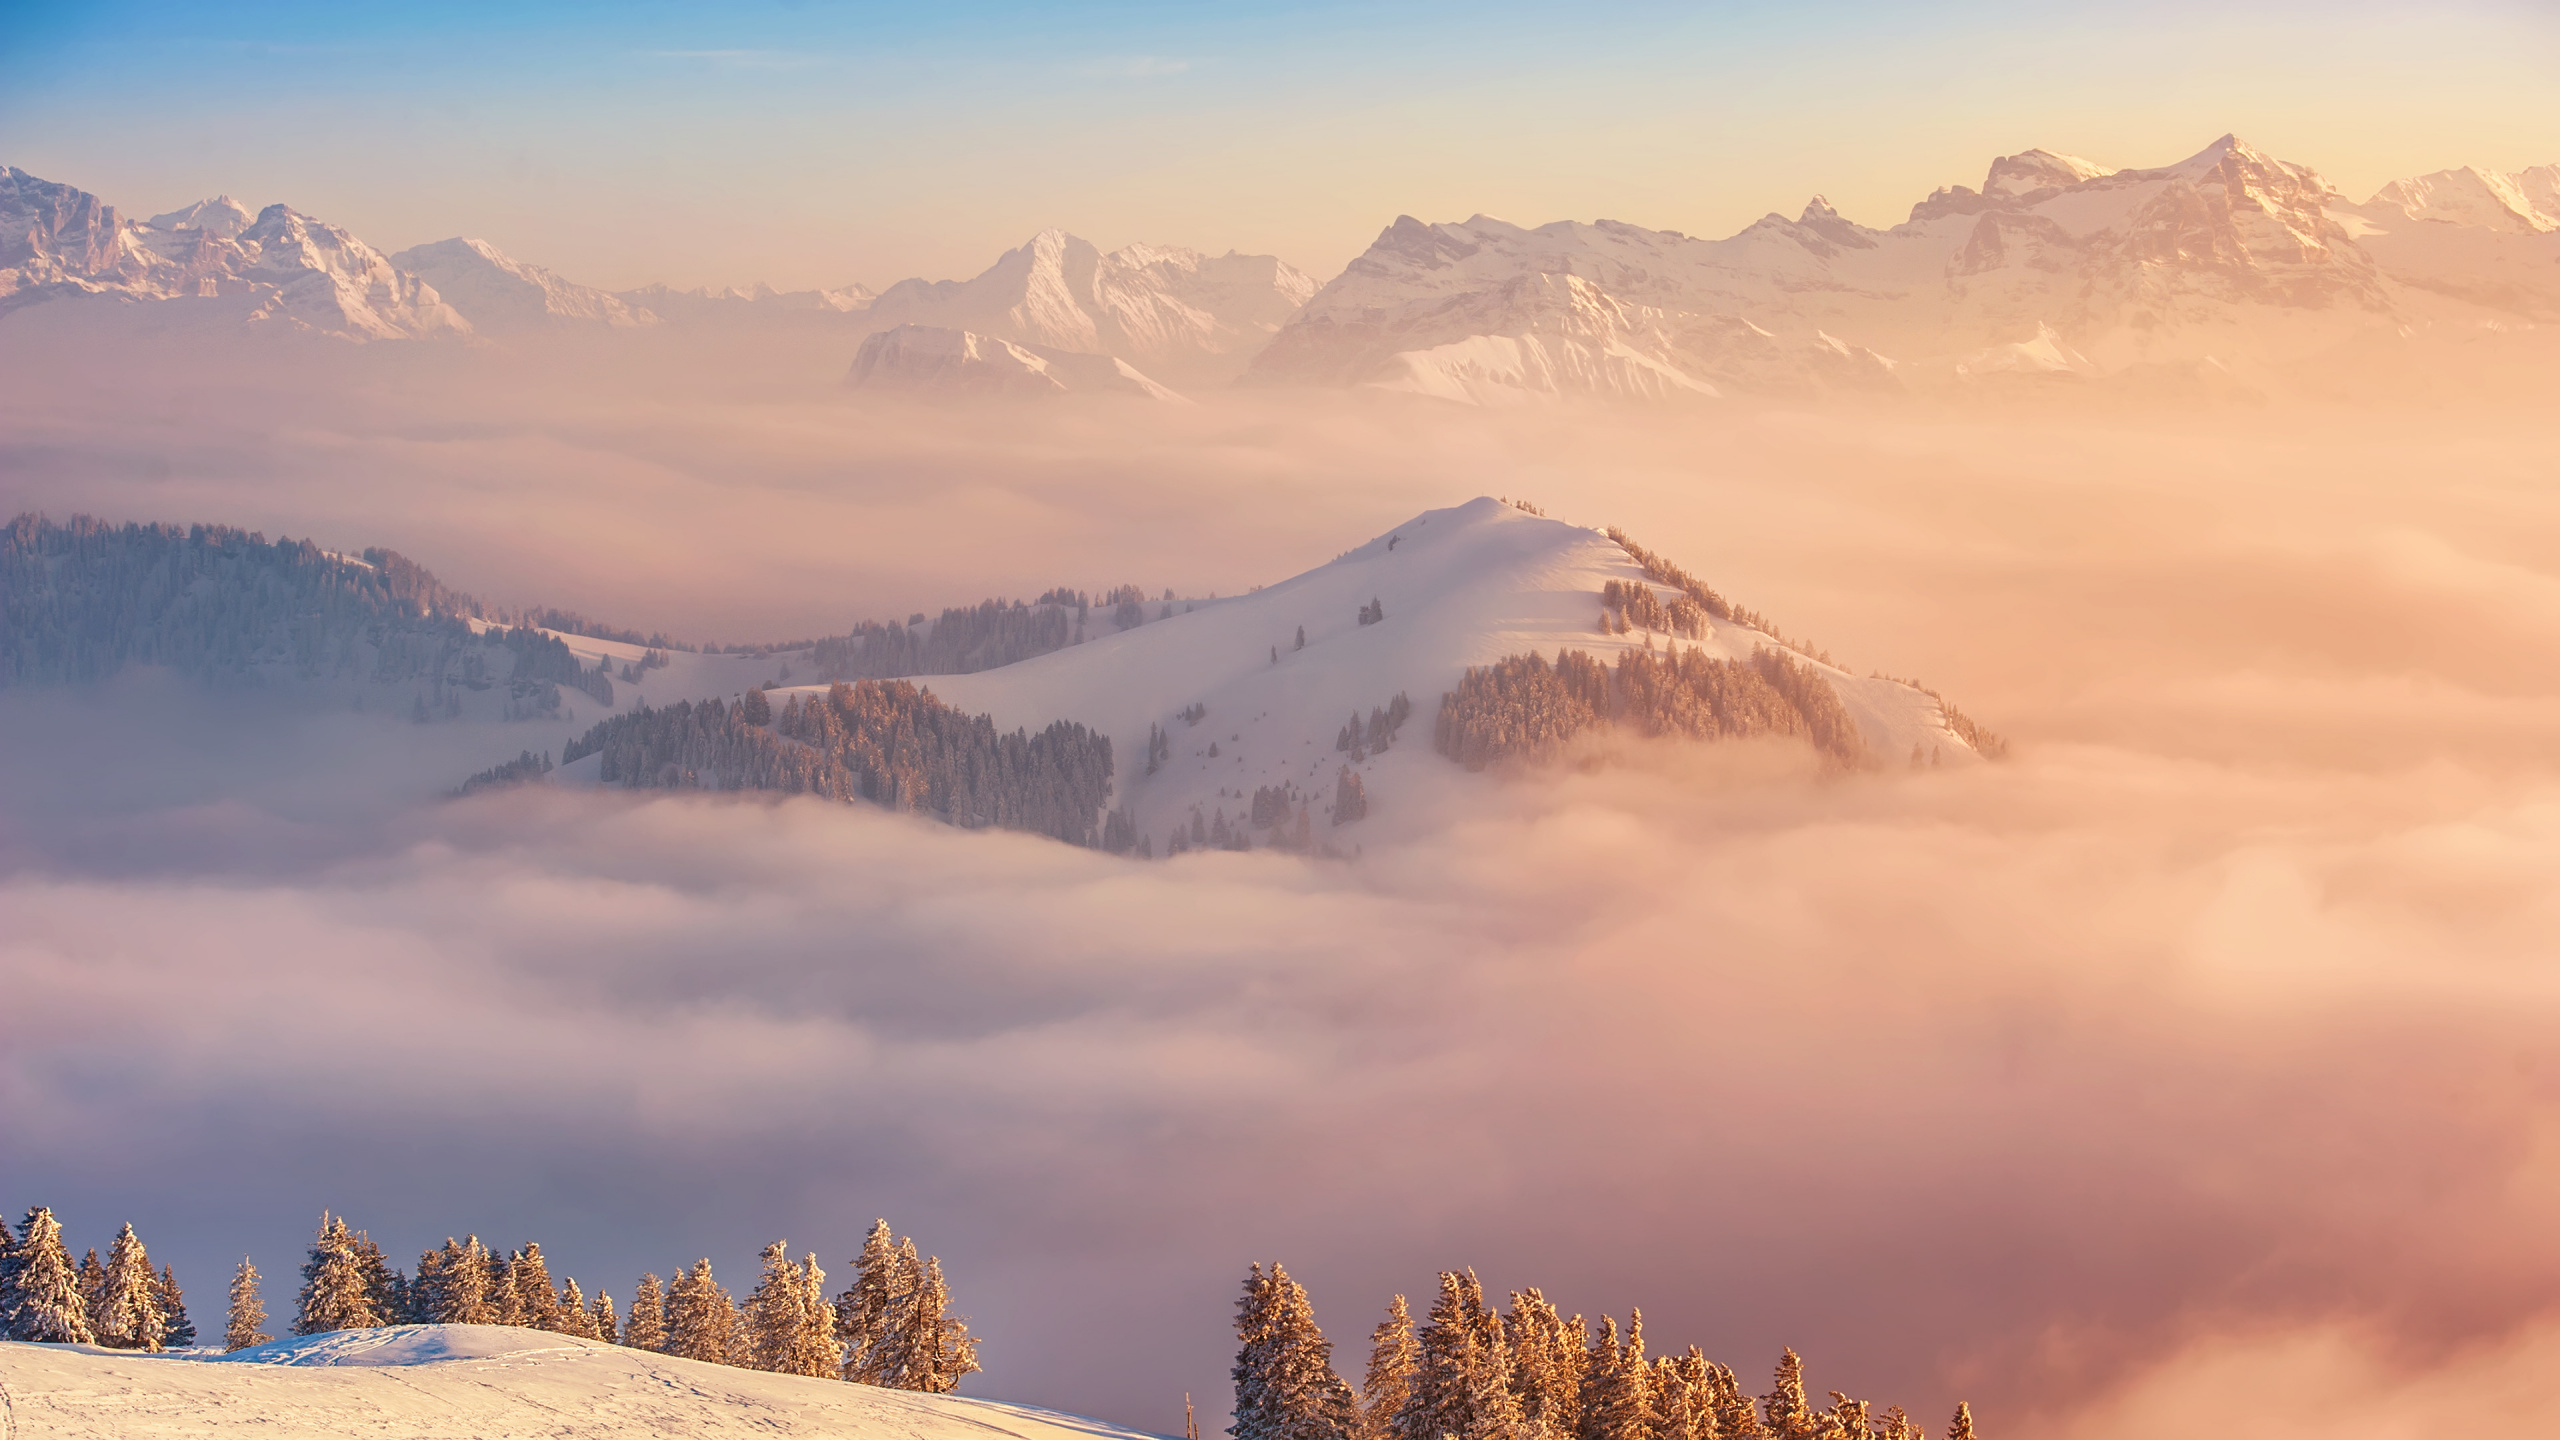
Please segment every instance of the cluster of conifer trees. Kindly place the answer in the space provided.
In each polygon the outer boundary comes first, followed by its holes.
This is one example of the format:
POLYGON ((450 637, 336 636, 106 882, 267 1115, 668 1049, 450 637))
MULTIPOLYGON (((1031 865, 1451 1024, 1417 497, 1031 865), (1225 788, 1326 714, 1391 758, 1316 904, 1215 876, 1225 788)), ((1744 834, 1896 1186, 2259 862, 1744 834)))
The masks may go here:
MULTIPOLYGON (((853 1283, 830 1301, 814 1252, 794 1263, 781 1240, 763 1249, 760 1282, 742 1303, 716 1281, 708 1258, 675 1268, 671 1284, 650 1273, 639 1278, 628 1314, 619 1321, 610 1295, 585 1296, 574 1276, 554 1283, 538 1243, 498 1256, 473 1236, 421 1254, 414 1276, 392 1269, 370 1237, 326 1215, 302 1271, 295 1334, 314 1334, 403 1323, 514 1324, 713 1363, 944 1394, 978 1370, 977 1345, 964 1320, 949 1313, 951 1298, 937 1258, 920 1258, 912 1239, 896 1238, 885 1220, 876 1222, 854 1264, 853 1283)), ((235 1336, 252 1332, 264 1312, 257 1299, 255 1269, 245 1262, 233 1295, 235 1336)))
POLYGON ((1475 770, 1499 761, 1547 755, 1577 734, 1601 726, 1625 725, 1646 736, 1679 735, 1709 739, 1761 735, 1802 736, 1836 765, 1866 764, 1864 740, 1830 684, 1818 671, 1784 651, 1761 648, 1747 662, 1710 658, 1697 648, 1672 647, 1659 657, 1650 650, 1622 652, 1615 670, 1583 651, 1562 651, 1552 667, 1534 653, 1467 670, 1457 690, 1445 694, 1433 731, 1436 751, 1475 770))
POLYGON ((0 683, 74 683, 101 680, 129 663, 158 664, 204 680, 237 677, 263 662, 288 662, 305 675, 356 674, 405 665, 469 636, 461 617, 481 615, 479 604, 392 551, 368 549, 359 565, 304 542, 219 526, 113 525, 81 514, 64 524, 22 513, 0 533, 0 683), (409 637, 413 643, 368 657, 357 646, 368 641, 378 651, 389 633, 409 637))
POLYGON ((271 666, 300 678, 356 678, 381 683, 425 682, 412 710, 417 720, 458 713, 460 691, 506 686, 509 718, 556 714, 564 684, 610 706, 612 681, 603 670, 585 671, 562 642, 529 625, 493 624, 476 634, 470 621, 505 619, 393 551, 370 548, 358 562, 299 541, 219 526, 111 525, 82 515, 62 524, 23 514, 0 531, 0 683, 82 683, 103 679, 129 664, 161 665, 200 680, 240 683, 271 666))
MULTIPOLYGON (((969 607, 947 608, 928 626, 920 612, 907 622, 864 622, 849 633, 771 649, 808 648, 820 680, 886 679, 941 674, 962 674, 1000 667, 1082 642, 1091 611, 1105 609, 1113 629, 1124 630, 1146 623, 1146 594, 1139 586, 1123 584, 1098 597, 1065 587, 1052 588, 1031 603, 993 598, 969 607)), ((1167 589, 1159 618, 1171 618, 1174 595, 1167 589)))
POLYGON ((1348 753, 1356 765, 1370 754, 1385 752, 1411 714, 1412 704, 1406 694, 1399 692, 1386 707, 1373 707, 1365 723, 1355 710, 1337 736, 1336 751, 1348 753))
POLYGON ((810 794, 929 814, 961 827, 1021 829, 1088 846, 1098 843, 1097 818, 1108 796, 1113 767, 1110 741, 1077 723, 1057 721, 1038 733, 999 733, 988 716, 968 716, 905 681, 836 682, 823 696, 791 697, 777 714, 761 690, 732 703, 713 699, 610 717, 564 748, 563 765, 600 751, 603 780, 635 788, 757 789, 810 794))
MULTIPOLYGON (((1826 1407, 1808 1396, 1801 1360, 1790 1348, 1779 1361, 1772 1390, 1754 1401, 1731 1370, 1690 1347, 1683 1354, 1647 1357, 1641 1311, 1631 1313, 1623 1338, 1613 1317, 1603 1317, 1596 1333, 1580 1314, 1565 1318, 1535 1287, 1511 1294, 1508 1312, 1496 1313, 1472 1271, 1445 1272, 1425 1323, 1416 1331, 1403 1296, 1396 1296, 1375 1331, 1365 1379, 1357 1392, 1338 1376, 1305 1290, 1277 1264, 1251 1267, 1237 1308, 1234 1440, 1926 1440, 1926 1430, 1897 1406, 1882 1411, 1834 1390, 1826 1407)), ((1974 1440, 1970 1407, 1959 1404, 1947 1440, 1974 1440)))
POLYGON ((37 1343, 81 1343, 152 1352, 193 1346, 197 1337, 173 1272, 165 1265, 155 1273, 145 1247, 129 1223, 122 1227, 103 1263, 93 1247, 76 1267, 70 1259, 58 1221, 48 1207, 28 1209, 16 1236, 0 1221, 0 1338, 37 1343))

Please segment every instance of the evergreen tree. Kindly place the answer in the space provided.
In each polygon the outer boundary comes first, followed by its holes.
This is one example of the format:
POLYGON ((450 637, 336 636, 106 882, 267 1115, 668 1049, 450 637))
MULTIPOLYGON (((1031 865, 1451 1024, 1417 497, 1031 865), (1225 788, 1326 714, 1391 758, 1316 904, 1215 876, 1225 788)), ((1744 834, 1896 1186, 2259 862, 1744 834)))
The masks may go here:
POLYGON ((800 1332, 803 1325, 800 1276, 787 1254, 787 1241, 776 1240, 761 1251, 762 1277, 744 1305, 745 1350, 737 1361, 748 1368, 789 1374, 800 1350, 800 1332))
POLYGON ((358 1245, 360 1235, 349 1230, 342 1218, 324 1212, 322 1223, 301 1273, 303 1280, 294 1332, 299 1336, 373 1327, 381 1323, 368 1282, 367 1266, 358 1245))
POLYGON ((38 1206, 28 1210, 13 1252, 6 1290, 0 1293, 0 1332, 10 1339, 34 1343, 90 1343, 95 1339, 79 1277, 62 1242, 60 1227, 49 1208, 38 1206))
POLYGON ((1419 1353, 1405 1295, 1395 1295, 1385 1318, 1373 1330, 1371 1352, 1360 1393, 1357 1440, 1388 1440, 1396 1417, 1410 1397, 1419 1353))
POLYGON ((1973 1422, 1968 1403, 1960 1402, 1948 1430, 1948 1440, 1975 1440, 1973 1422))
POLYGON ((85 1312, 95 1335, 105 1299, 105 1269, 94 1247, 86 1251, 78 1272, 78 1280, 85 1312))
POLYGON ((506 1322, 531 1328, 556 1331, 561 1329, 562 1316, 544 1256, 538 1243, 529 1241, 511 1260, 507 1272, 512 1312, 517 1318, 506 1322))
POLYGON ((1515 1294, 1503 1327, 1511 1356, 1512 1389, 1528 1434, 1545 1440, 1562 1440, 1577 1433, 1580 1421, 1582 1374, 1589 1342, 1586 1327, 1578 1315, 1568 1322, 1535 1286, 1515 1294))
MULTIPOLYGON (((904 1311, 903 1340, 896 1348, 900 1367, 894 1387, 928 1393, 952 1393, 965 1375, 978 1372, 975 1337, 969 1334, 965 1321, 948 1313, 950 1297, 937 1257, 928 1257, 904 1311)), ((911 1242, 902 1246, 902 1260, 911 1266, 914 1252, 911 1242)))
POLYGON ((668 1301, 666 1352, 679 1357, 715 1363, 730 1362, 738 1320, 737 1308, 729 1293, 715 1282, 710 1261, 703 1257, 688 1270, 678 1272, 668 1301))
POLYGON ((665 1315, 659 1277, 653 1273, 644 1273, 635 1287, 621 1341, 624 1345, 648 1351, 663 1351, 666 1347, 665 1315))
POLYGON ((878 1385, 893 1384, 889 1376, 895 1367, 891 1343, 900 1330, 892 1320, 902 1312, 919 1278, 910 1271, 915 1256, 911 1242, 902 1251, 885 1219, 877 1219, 853 1263, 854 1279, 834 1303, 837 1339, 844 1352, 839 1374, 848 1381, 878 1385))
POLYGON ((594 1298, 589 1311, 588 1324, 594 1337, 610 1344, 619 1343, 620 1339, 614 1305, 609 1294, 600 1290, 594 1298))
POLYGON ((1707 1408, 1715 1415, 1719 1440, 1762 1440, 1765 1435, 1755 1404, 1730 1368, 1710 1361, 1706 1366, 1707 1378, 1707 1408))
POLYGON ((226 1351, 236 1351, 268 1343, 273 1337, 257 1329, 268 1316, 260 1294, 260 1273, 249 1258, 244 1257, 230 1285, 224 1344, 226 1351))
POLYGON ((1632 1313, 1626 1340, 1622 1344, 1614 1318, 1604 1316, 1600 1334, 1589 1349, 1583 1380, 1579 1432, 1582 1440, 1647 1440, 1652 1416, 1640 1310, 1632 1313))
POLYGON ((1395 1440, 1437 1440, 1444 1435, 1460 1440, 1516 1440, 1524 1429, 1511 1385, 1510 1357, 1499 1317, 1485 1306, 1481 1286, 1471 1270, 1441 1273, 1439 1294, 1418 1337, 1420 1354, 1412 1394, 1396 1422, 1395 1440))
POLYGON ((374 1325, 396 1324, 410 1318, 410 1300, 406 1276, 389 1265, 381 1248, 364 1231, 353 1231, 351 1235, 352 1248, 374 1325))
MULTIPOLYGON (((842 1353, 835 1331, 835 1315, 824 1294, 825 1271, 819 1267, 814 1253, 805 1253, 798 1275, 800 1322, 789 1373, 814 1377, 827 1377, 838 1373, 842 1353)), ((970 1349, 974 1369, 974 1343, 970 1349)))
POLYGON ((1359 1420, 1350 1389, 1330 1368, 1331 1347, 1317 1326, 1307 1294, 1276 1261, 1266 1273, 1258 1263, 1251 1267, 1237 1308, 1236 1331, 1241 1346, 1232 1373, 1236 1388, 1234 1423, 1227 1432, 1238 1440, 1348 1440, 1359 1420))
POLYGON ((1834 1405, 1822 1419, 1823 1433, 1845 1440, 1871 1440, 1870 1408, 1867 1402, 1855 1400, 1838 1391, 1830 1391, 1834 1405))
POLYGON ((595 1329, 587 1300, 573 1276, 563 1279, 554 1308, 557 1329, 562 1333, 580 1338, 602 1339, 595 1329))
POLYGON ((129 1222, 122 1227, 111 1248, 109 1261, 103 1270, 92 1315, 92 1327, 100 1344, 110 1348, 160 1351, 168 1318, 160 1302, 159 1278, 150 1263, 145 1247, 129 1222))
POLYGON ((1776 1440, 1815 1440, 1820 1426, 1806 1394, 1801 1357, 1788 1347, 1777 1367, 1773 1389, 1763 1400, 1768 1434, 1776 1440))

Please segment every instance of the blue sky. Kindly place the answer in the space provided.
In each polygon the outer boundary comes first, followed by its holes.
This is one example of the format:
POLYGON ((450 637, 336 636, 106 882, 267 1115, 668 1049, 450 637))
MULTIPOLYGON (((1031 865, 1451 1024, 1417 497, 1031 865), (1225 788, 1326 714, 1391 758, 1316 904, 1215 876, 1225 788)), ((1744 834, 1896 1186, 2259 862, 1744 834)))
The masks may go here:
POLYGON ((1329 274, 1400 212, 1447 220, 1482 211, 1525 222, 1602 216, 1717 235, 1821 191, 1851 217, 1888 224, 1936 184, 1977 182, 1990 156, 2040 144, 2120 165, 2168 162, 2233 129, 2359 193, 2395 175, 2468 162, 2507 167, 2560 160, 2560 21, 2547 5, 2174 4, 2134 8, 1975 4, 886 6, 865 4, 383 6, 94 4, 14 16, 4 39, 12 84, 0 92, 0 159, 146 214, 220 191, 254 206, 281 199, 390 247, 466 232, 592 283, 832 284, 971 272, 1042 225, 1061 224, 1108 246, 1138 240, 1267 251, 1329 274))

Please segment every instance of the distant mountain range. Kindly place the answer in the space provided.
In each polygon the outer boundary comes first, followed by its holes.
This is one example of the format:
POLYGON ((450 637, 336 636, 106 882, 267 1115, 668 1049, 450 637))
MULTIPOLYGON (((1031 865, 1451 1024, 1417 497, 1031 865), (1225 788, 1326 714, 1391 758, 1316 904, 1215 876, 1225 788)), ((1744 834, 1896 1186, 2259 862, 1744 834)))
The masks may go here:
POLYGON ((1993 384, 2120 381, 2238 389, 2377 337, 2500 330, 2560 320, 2560 164, 2508 174, 2463 167, 2390 183, 2365 203, 2350 202, 2312 171, 2227 136, 2175 165, 2122 171, 2040 149, 1993 160, 1981 188, 1942 187, 1887 230, 1851 222, 1818 196, 1793 219, 1773 214, 1720 241, 1604 220, 1523 227, 1482 216, 1448 225, 1401 217, 1324 286, 1276 258, 1138 245, 1110 252, 1047 229, 973 278, 811 291, 642 289, 608 294, 462 237, 384 255, 347 232, 278 204, 254 214, 224 196, 138 222, 78 188, 0 168, 0 314, 49 300, 182 302, 208 325, 268 325, 361 341, 520 333, 530 328, 822 325, 843 333, 851 385, 909 393, 1018 396, 1095 390, 1156 397, 1227 383, 1374 388, 1480 405, 1570 395, 1685 404, 1731 394, 1806 395, 1993 384))

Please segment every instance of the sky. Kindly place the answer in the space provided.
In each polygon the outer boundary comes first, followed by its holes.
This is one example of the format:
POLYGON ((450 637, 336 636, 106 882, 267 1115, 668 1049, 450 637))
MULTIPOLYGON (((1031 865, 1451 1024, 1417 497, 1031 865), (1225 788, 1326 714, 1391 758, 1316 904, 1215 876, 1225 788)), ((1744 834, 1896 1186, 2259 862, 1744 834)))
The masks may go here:
POLYGON ((1458 5, 549 5, 90 4, 16 14, 1 41, 0 162, 79 185, 140 216, 224 192, 254 207, 280 200, 350 228, 386 251, 463 232, 592 285, 837 285, 971 274, 1039 229, 1057 224, 1107 246, 1143 241, 1276 255, 1327 278, 1395 218, 1618 219, 1720 235, 1821 192, 1851 218, 1886 225, 1938 185, 1978 182, 1990 157, 2040 145, 2120 166, 2170 163, 2231 130, 2362 195, 2391 178, 2468 163, 2507 169, 2560 160, 2560 13, 2529 0, 2444 5, 2172 2, 2151 6, 1732 4, 1561 7, 1503 2, 1458 5))

